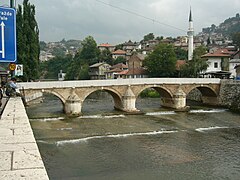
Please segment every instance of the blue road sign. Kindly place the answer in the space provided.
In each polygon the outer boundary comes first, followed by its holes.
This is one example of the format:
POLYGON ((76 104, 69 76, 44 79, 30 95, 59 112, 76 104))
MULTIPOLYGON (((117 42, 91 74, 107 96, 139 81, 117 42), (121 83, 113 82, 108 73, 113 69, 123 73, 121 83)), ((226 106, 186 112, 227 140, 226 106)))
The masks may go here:
POLYGON ((16 13, 15 9, 12 8, 0 7, 0 62, 15 62, 17 58, 16 47, 16 13))

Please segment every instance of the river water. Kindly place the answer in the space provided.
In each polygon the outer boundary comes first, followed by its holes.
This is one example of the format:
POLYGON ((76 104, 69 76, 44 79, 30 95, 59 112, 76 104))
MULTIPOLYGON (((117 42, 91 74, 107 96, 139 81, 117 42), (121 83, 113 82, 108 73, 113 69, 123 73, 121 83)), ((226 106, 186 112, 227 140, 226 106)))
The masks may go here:
POLYGON ((63 180, 149 180, 167 179, 174 180, 182 179, 186 180, 209 179, 225 179, 238 180, 240 176, 240 116, 230 112, 226 109, 191 104, 191 112, 177 113, 171 110, 159 107, 159 99, 137 99, 137 108, 142 110, 145 114, 133 115, 127 115, 113 109, 113 101, 110 97, 105 100, 88 99, 83 106, 83 116, 75 118, 69 118, 64 115, 62 111, 62 103, 56 98, 47 96, 42 104, 29 106, 27 110, 40 151, 50 178, 50 179, 63 180))

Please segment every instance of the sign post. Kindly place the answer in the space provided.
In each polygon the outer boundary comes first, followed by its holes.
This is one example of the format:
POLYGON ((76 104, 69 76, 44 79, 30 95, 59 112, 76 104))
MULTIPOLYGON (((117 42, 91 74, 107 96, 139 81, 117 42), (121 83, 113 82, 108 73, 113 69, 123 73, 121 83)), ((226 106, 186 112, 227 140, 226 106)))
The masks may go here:
POLYGON ((16 45, 16 13, 15 9, 12 8, 0 7, 0 62, 16 62, 17 58, 16 45))

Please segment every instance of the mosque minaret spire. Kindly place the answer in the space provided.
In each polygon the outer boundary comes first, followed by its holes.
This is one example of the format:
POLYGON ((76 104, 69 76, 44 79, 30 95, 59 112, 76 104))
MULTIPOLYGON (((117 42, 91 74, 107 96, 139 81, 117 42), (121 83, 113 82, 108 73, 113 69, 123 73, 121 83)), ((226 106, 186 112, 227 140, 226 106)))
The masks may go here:
POLYGON ((192 60, 193 56, 194 44, 194 37, 193 39, 194 34, 193 21, 192 16, 192 12, 190 7, 189 22, 189 26, 187 34, 188 34, 188 60, 192 60))

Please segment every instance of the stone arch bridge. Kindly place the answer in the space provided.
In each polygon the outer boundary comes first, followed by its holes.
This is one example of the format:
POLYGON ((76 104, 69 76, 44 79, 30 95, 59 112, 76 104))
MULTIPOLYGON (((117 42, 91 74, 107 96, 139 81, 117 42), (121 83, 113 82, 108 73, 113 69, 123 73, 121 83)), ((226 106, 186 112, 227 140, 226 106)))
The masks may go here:
POLYGON ((64 106, 65 113, 69 115, 80 115, 84 100, 92 93, 99 90, 103 90, 109 93, 114 98, 114 108, 127 112, 134 112, 138 111, 135 106, 135 103, 138 96, 142 91, 148 88, 153 88, 158 91, 161 97, 160 106, 173 108, 177 110, 182 110, 186 108, 186 97, 191 90, 197 89, 201 92, 203 104, 218 105, 219 101, 218 99, 220 88, 220 79, 200 78, 145 78, 143 79, 124 79, 102 80, 69 81, 60 81, 38 82, 33 82, 19 83, 20 87, 20 91, 25 97, 27 103, 41 96, 44 92, 53 94, 61 100, 64 106))

